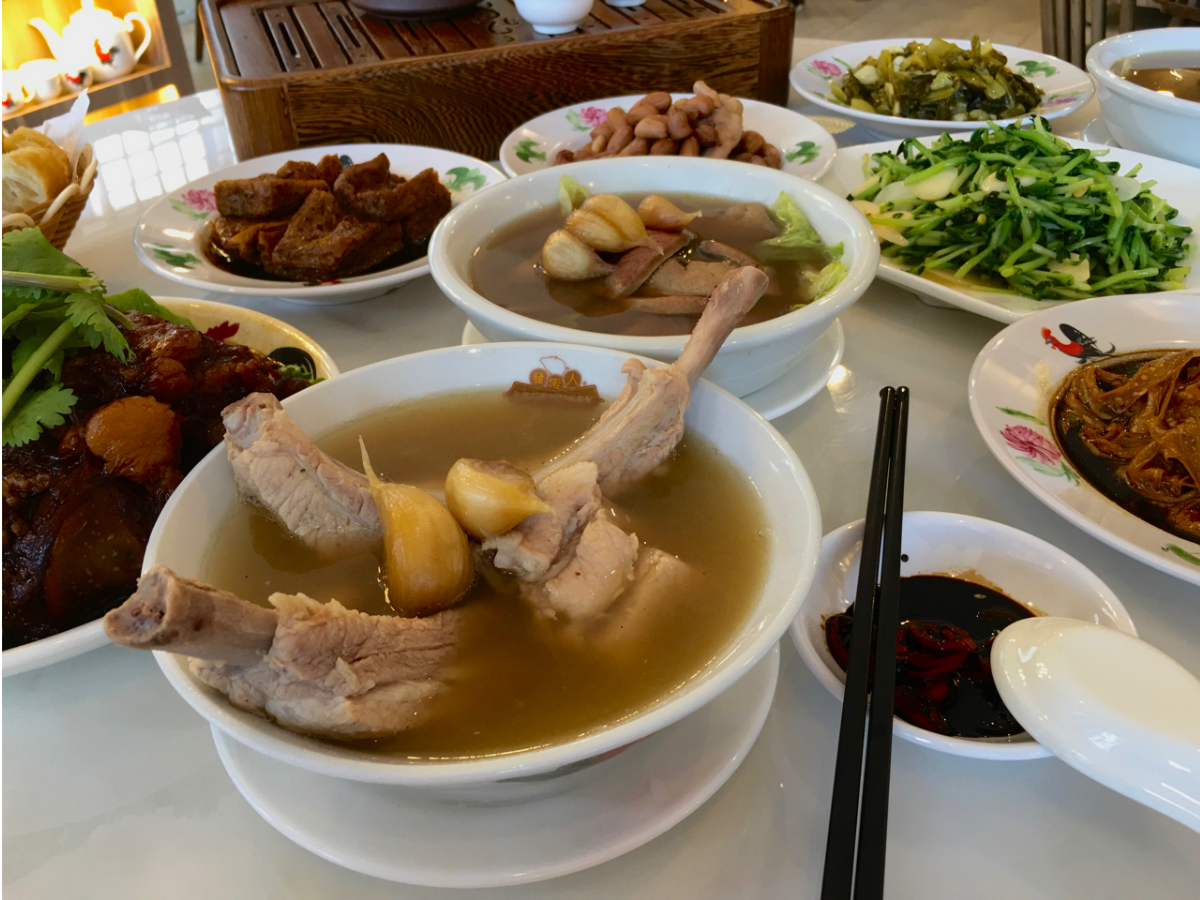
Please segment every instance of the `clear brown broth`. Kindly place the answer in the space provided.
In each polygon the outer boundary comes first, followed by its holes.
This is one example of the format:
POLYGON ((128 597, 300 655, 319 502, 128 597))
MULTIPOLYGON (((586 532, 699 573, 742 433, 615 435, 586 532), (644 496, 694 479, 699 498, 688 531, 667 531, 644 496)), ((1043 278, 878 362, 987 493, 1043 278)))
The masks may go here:
MULTIPOLYGON (((671 316, 650 314, 627 309, 624 301, 604 298, 598 291, 600 278, 582 282, 567 282, 549 278, 540 267, 541 250, 548 236, 563 225, 563 217, 557 204, 520 219, 490 236, 472 258, 469 277, 473 288, 490 301, 519 314, 548 323, 597 333, 651 336, 690 334, 699 316, 671 316)), ((808 260, 772 264, 780 292, 766 295, 743 317, 740 326, 771 320, 812 299, 804 273, 818 270, 831 260, 827 255, 818 253, 808 260)), ((746 241, 722 227, 719 233, 700 216, 687 227, 699 239, 719 239, 753 256, 756 241, 746 241)), ((733 205, 726 199, 702 195, 666 193, 666 197, 686 212, 718 210, 733 205)), ((643 197, 626 193, 622 197, 636 207, 643 197)))
POLYGON ((1169 51, 1121 60, 1114 69, 1123 78, 1155 92, 1168 94, 1194 102, 1200 102, 1200 53, 1185 51, 1169 51))
MULTIPOLYGON (((683 589, 655 609, 641 635, 606 649, 534 614, 510 582, 497 589, 480 577, 463 602, 460 651, 425 723, 394 738, 355 744, 357 748, 408 758, 465 758, 507 753, 558 743, 635 715, 684 685, 721 653, 753 607, 766 571, 767 533, 755 486, 715 450, 689 432, 665 467, 619 498, 618 522, 647 545, 675 554, 695 568, 683 589)), ((381 477, 439 489, 450 466, 459 458, 506 459, 530 469, 560 453, 598 417, 602 408, 508 398, 493 391, 430 397, 351 424, 316 441, 323 449, 356 468, 362 468, 356 440, 361 433, 381 477)), ((302 593, 374 614, 391 614, 380 580, 380 559, 367 553, 322 566, 269 517, 241 503, 226 517, 209 551, 201 579, 263 605, 271 592, 302 593)))

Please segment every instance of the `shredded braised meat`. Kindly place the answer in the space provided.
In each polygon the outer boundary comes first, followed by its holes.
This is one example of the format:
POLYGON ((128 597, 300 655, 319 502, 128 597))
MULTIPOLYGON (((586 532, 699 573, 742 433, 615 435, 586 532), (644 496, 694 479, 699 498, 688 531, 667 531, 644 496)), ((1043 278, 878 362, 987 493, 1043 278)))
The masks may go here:
POLYGON ((210 338, 191 328, 134 312, 127 313, 135 327, 123 331, 133 352, 126 363, 102 349, 80 351, 63 366, 62 382, 79 397, 68 422, 27 445, 3 448, 3 648, 8 649, 93 620, 124 601, 134 589, 146 543, 157 516, 184 474, 224 437, 221 409, 251 393, 266 391, 283 399, 308 385, 305 380, 281 374, 279 365, 247 348, 210 338))
MULTIPOLYGON (((1122 354, 1080 366, 1065 380, 1051 407, 1057 433, 1070 457, 1072 441, 1078 441, 1087 452, 1108 461, 1117 488, 1130 488, 1139 498, 1161 511, 1172 529, 1195 540, 1200 540, 1200 349, 1122 354)), ((1076 454, 1073 459, 1086 472, 1095 470, 1076 454)), ((1096 484, 1105 494, 1112 495, 1103 484, 1096 484)), ((1130 504, 1123 504, 1140 515, 1130 504)))

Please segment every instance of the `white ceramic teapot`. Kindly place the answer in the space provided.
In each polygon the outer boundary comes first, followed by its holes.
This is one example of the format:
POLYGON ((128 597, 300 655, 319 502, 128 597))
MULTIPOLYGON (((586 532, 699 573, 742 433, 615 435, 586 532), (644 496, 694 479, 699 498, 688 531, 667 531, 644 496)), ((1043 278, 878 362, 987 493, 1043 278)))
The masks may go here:
POLYGON ((137 12, 130 12, 122 20, 106 9, 95 8, 93 0, 83 0, 83 7, 72 14, 60 37, 46 21, 40 18, 31 19, 29 24, 40 31, 54 55, 67 69, 77 71, 85 58, 92 70, 96 82, 105 82, 129 74, 149 46, 152 37, 150 28, 145 18, 137 12), (135 48, 130 36, 136 24, 141 24, 144 34, 141 43, 135 48))

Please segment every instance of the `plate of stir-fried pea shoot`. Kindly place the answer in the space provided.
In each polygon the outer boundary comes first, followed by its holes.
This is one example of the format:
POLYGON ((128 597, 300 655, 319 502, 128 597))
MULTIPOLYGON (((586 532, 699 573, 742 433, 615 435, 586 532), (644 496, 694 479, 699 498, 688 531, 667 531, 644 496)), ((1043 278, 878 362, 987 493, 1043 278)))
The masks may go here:
POLYGON ((1200 170, 1134 152, 1058 138, 1039 117, 1022 128, 991 125, 963 134, 885 142, 841 149, 824 183, 849 198, 874 226, 883 248, 879 276, 940 303, 963 308, 1002 322, 1012 322, 1048 306, 1097 296, 1149 294, 1174 290, 1195 291, 1200 315, 1200 170))

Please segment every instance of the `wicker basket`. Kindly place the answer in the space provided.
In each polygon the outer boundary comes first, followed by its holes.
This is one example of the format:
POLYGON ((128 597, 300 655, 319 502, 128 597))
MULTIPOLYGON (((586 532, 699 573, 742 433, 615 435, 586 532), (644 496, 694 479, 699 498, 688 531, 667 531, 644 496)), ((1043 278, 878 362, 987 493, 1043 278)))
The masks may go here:
POLYGON ((3 232, 30 227, 38 227, 51 245, 59 250, 63 250, 86 204, 94 185, 94 178, 97 165, 91 145, 86 144, 77 159, 75 181, 62 190, 53 200, 23 213, 5 214, 3 218, 3 232))

